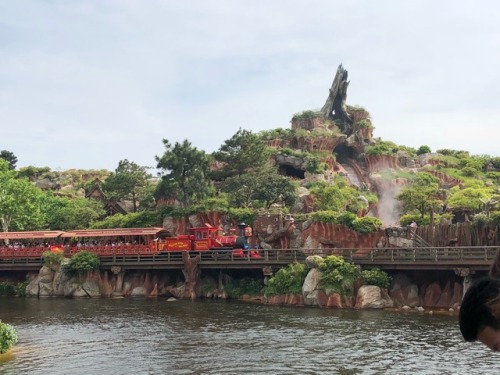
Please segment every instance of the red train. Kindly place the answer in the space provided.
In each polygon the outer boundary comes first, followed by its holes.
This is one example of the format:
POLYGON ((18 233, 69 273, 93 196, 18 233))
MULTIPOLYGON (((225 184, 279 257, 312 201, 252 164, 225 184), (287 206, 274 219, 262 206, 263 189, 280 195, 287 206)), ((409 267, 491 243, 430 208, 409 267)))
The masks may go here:
POLYGON ((51 231, 16 232, 0 232, 0 259, 39 257, 47 250, 55 251, 60 250, 70 255, 83 250, 90 251, 102 256, 111 255, 158 254, 166 252, 185 251, 191 251, 195 252, 212 250, 231 251, 234 256, 245 256, 245 251, 249 250, 250 257, 256 258, 260 257, 258 251, 249 249, 248 240, 252 235, 252 231, 250 227, 244 224, 239 224, 239 235, 233 234, 223 234, 222 229, 206 224, 202 227, 191 228, 187 235, 168 236, 168 232, 163 228, 122 228, 95 230, 51 231))

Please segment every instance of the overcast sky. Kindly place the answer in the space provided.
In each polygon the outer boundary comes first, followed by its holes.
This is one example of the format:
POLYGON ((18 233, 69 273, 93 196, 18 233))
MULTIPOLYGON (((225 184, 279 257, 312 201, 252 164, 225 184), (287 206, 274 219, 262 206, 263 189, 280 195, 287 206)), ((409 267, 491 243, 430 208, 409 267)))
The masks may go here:
POLYGON ((0 0, 0 150, 12 151, 18 158, 18 167, 31 165, 59 170, 73 168, 114 170, 123 158, 147 166, 155 166, 155 156, 163 153, 163 137, 174 143, 187 139, 197 148, 210 152, 216 150, 240 128, 254 131, 287 128, 294 113, 322 107, 339 63, 348 70, 350 82, 347 104, 364 106, 371 114, 376 137, 417 148, 425 144, 433 149, 448 148, 499 156, 500 124, 500 3, 493 1, 315 1, 271 0, 117 1, 18 1, 0 0))

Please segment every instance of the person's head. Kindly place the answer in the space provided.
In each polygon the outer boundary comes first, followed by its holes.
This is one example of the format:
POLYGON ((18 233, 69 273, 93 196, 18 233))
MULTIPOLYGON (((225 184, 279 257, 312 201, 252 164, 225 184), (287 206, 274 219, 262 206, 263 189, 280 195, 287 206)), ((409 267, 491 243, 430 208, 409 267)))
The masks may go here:
POLYGON ((476 341, 480 341, 494 351, 500 351, 500 279, 496 278, 486 277, 475 282, 467 291, 463 298, 462 303, 460 308, 459 319, 460 330, 465 340, 471 342, 476 341))

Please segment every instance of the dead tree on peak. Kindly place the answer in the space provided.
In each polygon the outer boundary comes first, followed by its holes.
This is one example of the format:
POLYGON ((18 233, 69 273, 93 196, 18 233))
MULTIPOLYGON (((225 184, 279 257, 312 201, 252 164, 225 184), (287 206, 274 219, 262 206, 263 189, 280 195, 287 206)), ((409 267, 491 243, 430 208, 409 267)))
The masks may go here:
POLYGON ((329 95, 321 111, 325 119, 340 120, 343 133, 349 135, 352 131, 352 125, 353 121, 347 112, 346 103, 347 89, 349 84, 348 77, 348 73, 341 64, 338 68, 332 84, 329 90, 329 95))

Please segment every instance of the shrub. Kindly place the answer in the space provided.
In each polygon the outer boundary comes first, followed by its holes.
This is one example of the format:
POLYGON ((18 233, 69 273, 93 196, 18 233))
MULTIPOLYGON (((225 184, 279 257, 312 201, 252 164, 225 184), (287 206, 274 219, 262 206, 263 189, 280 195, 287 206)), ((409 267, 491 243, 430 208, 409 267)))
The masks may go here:
POLYGON ((24 282, 20 282, 16 284, 15 289, 15 295, 19 297, 25 297, 26 295, 26 288, 29 283, 29 280, 25 280, 24 282))
POLYGON ((259 295, 264 287, 264 284, 260 280, 256 280, 248 277, 244 277, 240 279, 233 279, 224 286, 229 298, 236 299, 245 294, 253 296, 259 295))
POLYGON ((466 167, 464 167, 461 171, 462 174, 467 177, 473 177, 478 175, 479 171, 475 168, 468 166, 466 167))
POLYGON ((307 160, 306 172, 313 173, 318 174, 323 172, 322 168, 322 164, 318 158, 316 157, 310 157, 307 160))
POLYGON ((99 257, 95 254, 87 251, 80 251, 72 256, 69 263, 65 267, 65 272, 71 276, 84 276, 90 271, 98 269, 100 265, 100 261, 99 257))
POLYGON ((500 226, 500 211, 495 211, 490 214, 490 219, 491 223, 492 223, 498 226, 499 224, 500 226))
POLYGON ((361 273, 361 277, 365 285, 374 285, 384 289, 388 288, 390 283, 391 278, 387 273, 383 271, 378 268, 374 268, 369 270, 363 270, 361 273))
POLYGON ((421 155, 423 154, 430 153, 431 151, 430 147, 426 145, 423 145, 419 147, 419 148, 416 152, 417 155, 421 155))
POLYGON ((488 217, 486 213, 479 213, 473 216, 472 224, 477 227, 487 226, 490 222, 490 218, 488 217))
POLYGON ((326 257, 323 264, 320 265, 320 269, 322 273, 320 284, 323 288, 332 290, 342 295, 352 295, 354 282, 359 275, 359 271, 356 265, 347 262, 341 257, 332 255, 326 257))
POLYGON ((400 225, 404 227, 409 225, 413 222, 415 222, 418 226, 429 225, 430 223, 430 215, 426 215, 422 218, 423 217, 419 214, 415 213, 416 214, 406 214, 400 217, 400 225))
POLYGON ((249 208, 230 208, 229 210, 229 214, 235 221, 239 223, 243 223, 243 222, 250 225, 254 222, 256 216, 256 212, 253 209, 249 208))
POLYGON ((337 223, 337 219, 338 215, 336 212, 332 211, 317 211, 311 214, 311 216, 314 221, 328 223, 337 223))
POLYGON ((356 214, 355 214, 351 212, 344 212, 337 217, 337 223, 343 225, 344 225, 352 229, 353 227, 353 222, 358 219, 357 218, 356 214))
POLYGON ((275 276, 271 278, 265 291, 265 295, 287 294, 289 293, 298 294, 302 292, 302 286, 309 271, 307 267, 303 264, 296 263, 294 264, 290 264, 285 268, 280 269, 275 276))
POLYGON ((11 325, 4 323, 0 320, 0 354, 6 353, 12 346, 14 346, 17 341, 17 335, 14 329, 11 325))
POLYGON ((0 296, 12 296, 15 294, 15 290, 14 286, 10 283, 6 282, 0 282, 0 296))
POLYGON ((44 264, 48 265, 49 266, 55 265, 59 265, 63 262, 64 258, 63 252, 61 251, 47 251, 42 254, 42 256, 44 264))
POLYGON ((363 216, 365 217, 357 218, 352 223, 352 229, 360 233, 372 233, 378 231, 383 224, 381 220, 375 217, 367 216, 363 216))
POLYGON ((321 112, 317 111, 306 110, 299 113, 294 114, 293 118, 292 116, 292 121, 295 120, 302 120, 311 119, 319 117, 323 117, 323 115, 321 112))
POLYGON ((373 126, 370 120, 368 119, 364 119, 359 121, 354 125, 359 129, 373 129, 373 126))

